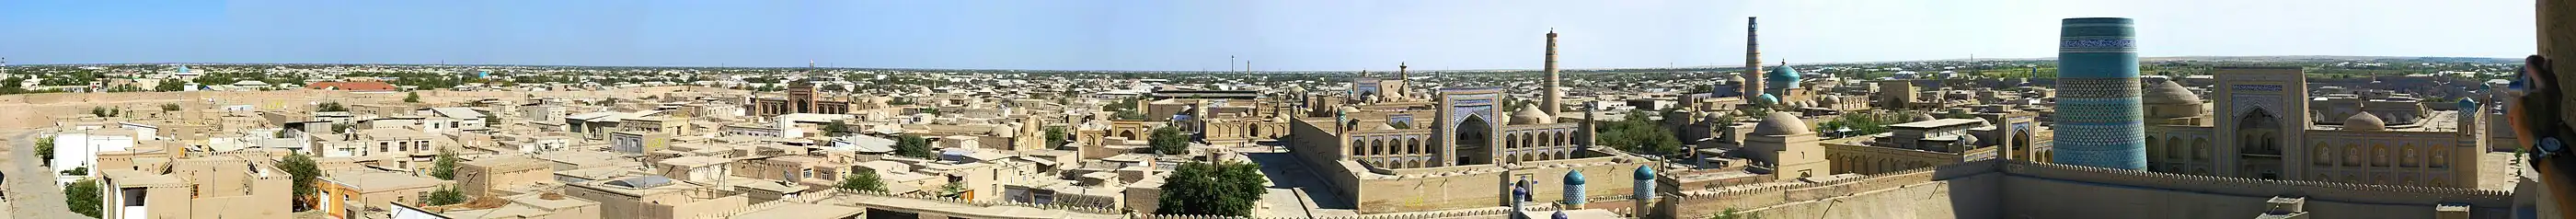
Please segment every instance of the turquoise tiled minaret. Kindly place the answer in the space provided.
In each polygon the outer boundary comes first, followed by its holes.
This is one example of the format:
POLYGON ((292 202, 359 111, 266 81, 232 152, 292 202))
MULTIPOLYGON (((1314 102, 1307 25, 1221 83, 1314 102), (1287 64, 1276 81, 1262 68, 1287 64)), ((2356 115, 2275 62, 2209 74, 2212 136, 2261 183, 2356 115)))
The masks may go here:
POLYGON ((2125 18, 2071 18, 2062 20, 2059 62, 2059 72, 2055 143, 2053 163, 2109 168, 2139 170, 2145 167, 2144 135, 2140 86, 2132 20, 2125 18))

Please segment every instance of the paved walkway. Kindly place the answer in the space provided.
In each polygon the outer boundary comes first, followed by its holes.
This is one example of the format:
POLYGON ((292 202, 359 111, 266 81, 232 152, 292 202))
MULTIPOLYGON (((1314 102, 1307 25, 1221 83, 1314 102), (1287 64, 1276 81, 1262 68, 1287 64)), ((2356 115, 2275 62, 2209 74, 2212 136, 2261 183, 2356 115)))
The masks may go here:
POLYGON ((0 141, 8 141, 10 148, 8 155, 10 168, 6 172, 6 179, 0 179, 0 185, 7 188, 5 195, 9 200, 7 208, 10 218, 92 218, 77 213, 73 213, 66 207, 61 189, 53 184, 49 169, 39 166, 33 138, 37 132, 21 130, 13 134, 5 134, 8 138, 0 141))

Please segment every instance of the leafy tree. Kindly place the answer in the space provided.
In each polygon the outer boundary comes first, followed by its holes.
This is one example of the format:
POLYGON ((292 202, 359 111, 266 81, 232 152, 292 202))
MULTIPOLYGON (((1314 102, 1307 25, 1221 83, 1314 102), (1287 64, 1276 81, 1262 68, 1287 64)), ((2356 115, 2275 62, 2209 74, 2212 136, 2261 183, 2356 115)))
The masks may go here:
POLYGON ((433 167, 430 174, 434 177, 444 180, 453 180, 455 170, 458 164, 458 160, 457 155, 453 152, 448 150, 442 149, 440 153, 435 158, 433 167))
POLYGON ((933 150, 928 139, 917 136, 906 135, 899 138, 895 150, 895 154, 900 156, 924 158, 936 158, 936 154, 933 150))
POLYGON ((826 134, 828 136, 838 137, 839 136, 843 136, 853 132, 847 124, 836 121, 831 123, 826 124, 822 129, 826 134))
POLYGON ((460 189, 450 186, 441 186, 441 188, 430 193, 428 197, 424 197, 422 204, 426 206, 432 206, 449 205, 465 203, 468 199, 460 189))
POLYGON ((333 102, 326 102, 317 104, 315 112, 343 112, 348 111, 346 107, 339 103, 333 102))
POLYGON ((101 192, 99 183, 94 179, 85 178, 65 187, 63 191, 66 198, 65 203, 69 207, 71 211, 94 218, 100 217, 102 204, 103 194, 101 192))
POLYGON ((1050 147, 1061 146, 1068 142, 1068 133, 1067 128, 1060 126, 1046 128, 1044 136, 1046 145, 1050 147))
POLYGON ((1670 130, 1664 128, 1657 122, 1648 117, 1652 112, 1639 110, 1628 113, 1621 121, 1609 122, 1599 128, 1601 144, 1631 152, 1647 154, 1670 154, 1679 150, 1680 142, 1670 130))
POLYGON ((1243 216, 1250 216, 1257 200, 1268 191, 1263 185, 1267 180, 1260 175, 1258 164, 1228 161, 1219 163, 1195 162, 1181 165, 1166 179, 1166 183, 1160 187, 1162 191, 1156 214, 1189 214, 1243 216))
POLYGON ((1149 147, 1158 153, 1170 155, 1175 155, 1187 153, 1189 139, 1175 127, 1169 126, 1165 126, 1151 130, 1149 138, 1149 147))
POLYGON ((181 83, 177 83, 176 81, 165 81, 158 84, 154 89, 154 91, 163 92, 168 92, 181 91, 185 89, 185 85, 181 83))
POLYGON ((36 149, 37 154, 41 162, 40 164, 50 164, 54 157, 53 152, 56 144, 52 138, 37 138, 36 149))
POLYGON ((407 96, 403 100, 403 102, 410 103, 420 103, 420 97, 417 92, 407 92, 407 96))
POLYGON ((954 198, 962 197, 961 195, 965 193, 966 188, 962 184, 964 183, 953 182, 942 186, 940 189, 939 195, 943 197, 954 198))
POLYGON ((292 177, 292 192, 300 206, 313 206, 313 202, 307 199, 316 195, 318 188, 314 185, 321 173, 316 162, 312 158, 299 153, 291 153, 278 163, 277 167, 292 177))
POLYGON ((845 176, 837 187, 843 189, 882 192, 887 191, 885 184, 875 172, 870 169, 865 171, 855 171, 855 173, 845 176))

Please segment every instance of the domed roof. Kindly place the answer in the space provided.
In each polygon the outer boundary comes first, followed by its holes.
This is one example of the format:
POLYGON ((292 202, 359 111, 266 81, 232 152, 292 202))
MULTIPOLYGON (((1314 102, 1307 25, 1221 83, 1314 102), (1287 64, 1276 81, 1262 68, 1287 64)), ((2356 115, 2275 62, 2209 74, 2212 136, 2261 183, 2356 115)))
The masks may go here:
POLYGON ((1564 177, 1564 183, 1571 185, 1582 185, 1586 184, 1586 180, 1584 175, 1582 175, 1580 171, 1569 171, 1564 177))
POLYGON ((1733 122, 1731 121, 1720 121, 1724 119, 1724 117, 1722 114, 1718 113, 1702 113, 1701 117, 1701 121, 1706 122, 1723 124, 1733 122))
POLYGON ((1633 171, 1633 179, 1638 180, 1651 180, 1655 178, 1655 171, 1649 168, 1649 166, 1640 166, 1633 171))
POLYGON ((2176 83, 2168 81, 2156 83, 2144 91, 2143 104, 2187 104, 2200 103, 2201 99, 2186 88, 2176 83))
POLYGON ((1798 88, 1796 82, 1800 80, 1801 74, 1795 71, 1794 68, 1784 63, 1776 67, 1764 76, 1766 81, 1766 86, 1776 86, 1782 88, 1798 88))
POLYGON ((1726 77, 1724 82, 1733 83, 1742 83, 1746 82, 1746 79, 1740 75, 1731 75, 1726 77))
POLYGON ((2464 111, 2474 111, 2483 110, 2479 103, 2469 98, 2463 98, 2457 102, 2457 108, 2464 111))
POLYGON ((1763 118, 1764 119, 1758 123, 1751 134, 1764 135, 1784 135, 1805 134, 1811 132, 1805 123, 1795 115, 1787 112, 1773 112, 1763 118))
POLYGON ((2367 112, 2359 112, 2350 117, 2345 120, 2343 125, 2345 130, 2352 130, 2375 131, 2385 129, 2385 122, 2379 118, 2367 112))
POLYGON ((1546 124, 1553 123, 1552 117, 1534 104, 1530 104, 1523 107, 1512 114, 1508 124, 1516 125, 1531 124, 1546 124))
POLYGON ((1753 100, 1756 105, 1763 106, 1768 106, 1773 105, 1779 103, 1779 99, 1772 94, 1766 93, 1758 96, 1753 100))

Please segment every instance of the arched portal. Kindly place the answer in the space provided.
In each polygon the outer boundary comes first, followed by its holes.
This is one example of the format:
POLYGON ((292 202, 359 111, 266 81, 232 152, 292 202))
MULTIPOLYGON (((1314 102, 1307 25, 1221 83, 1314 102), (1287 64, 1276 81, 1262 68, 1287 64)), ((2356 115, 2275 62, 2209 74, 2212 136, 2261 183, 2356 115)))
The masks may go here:
POLYGON ((2240 154, 2240 164, 2237 168, 2238 173, 2233 174, 2239 177, 2271 179, 2282 179, 2281 160, 2283 153, 2280 135, 2283 127, 2278 117, 2264 109, 2257 108, 2246 113, 2235 121, 2236 129, 2236 138, 2232 144, 2240 154))
POLYGON ((1476 165, 1493 163, 1494 149, 1491 145, 1493 141, 1491 124, 1487 119, 1477 115, 1469 115, 1458 123, 1458 128, 1454 129, 1452 144, 1459 154, 1454 155, 1458 160, 1456 165, 1476 165))

